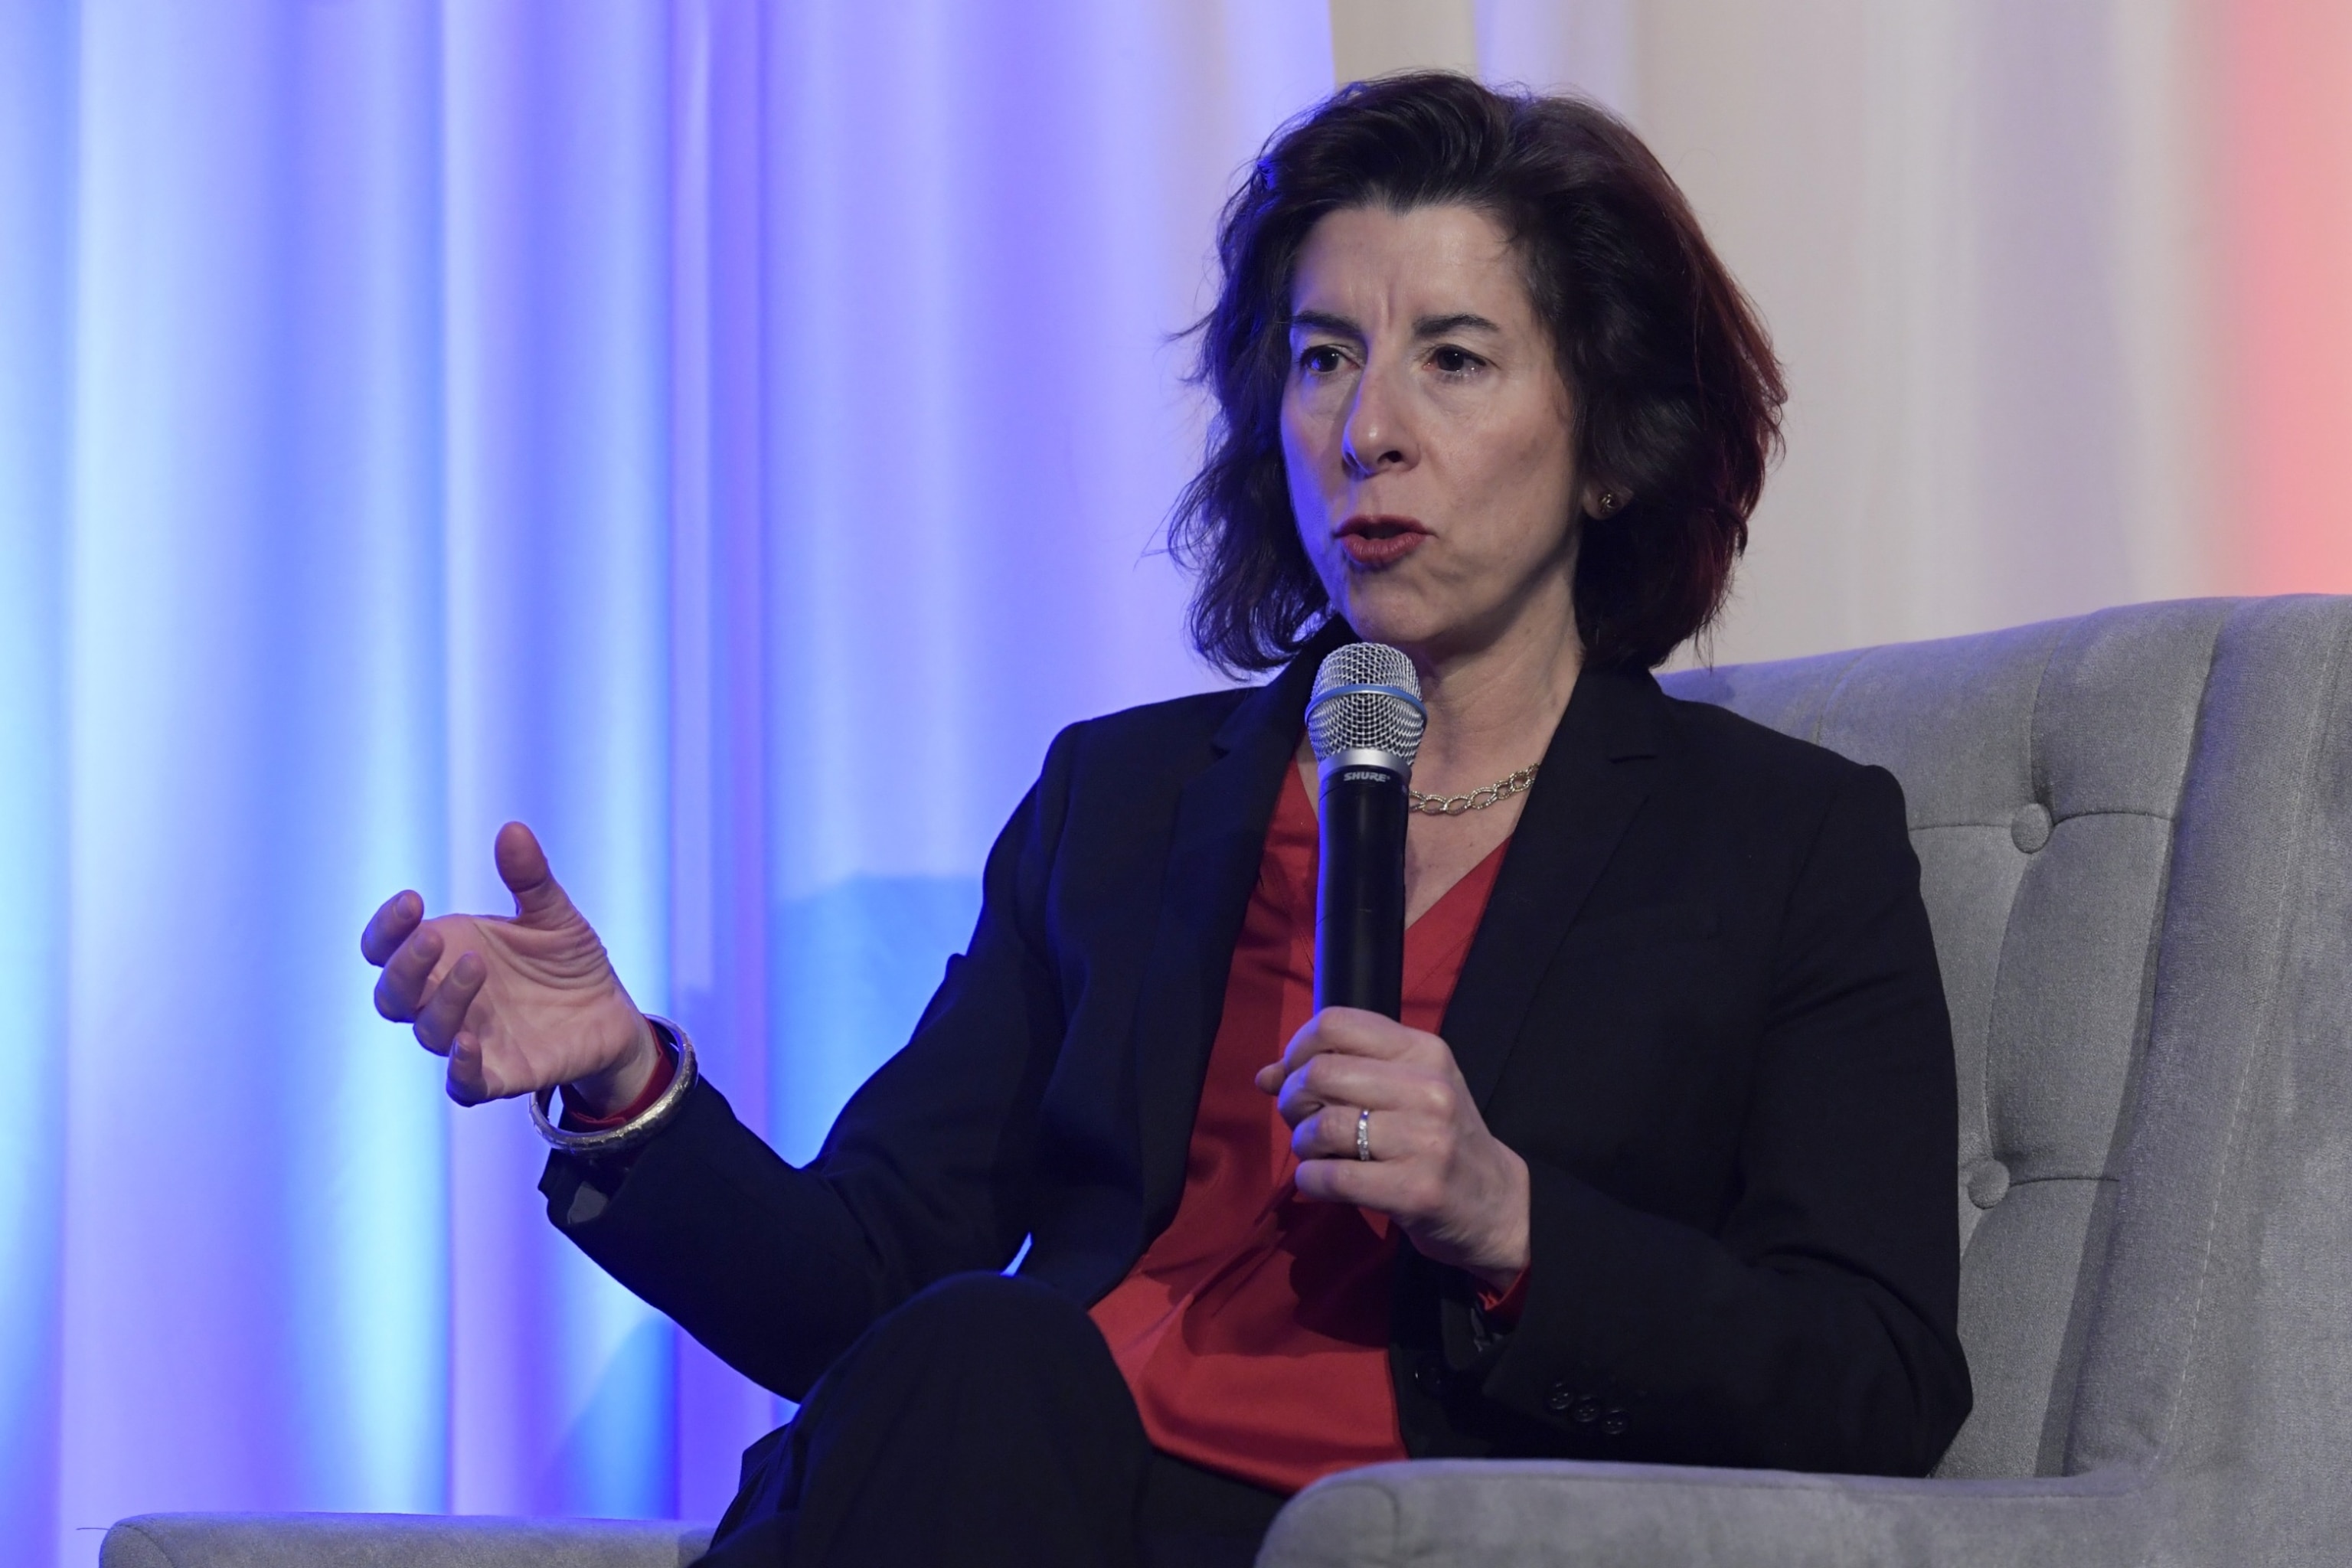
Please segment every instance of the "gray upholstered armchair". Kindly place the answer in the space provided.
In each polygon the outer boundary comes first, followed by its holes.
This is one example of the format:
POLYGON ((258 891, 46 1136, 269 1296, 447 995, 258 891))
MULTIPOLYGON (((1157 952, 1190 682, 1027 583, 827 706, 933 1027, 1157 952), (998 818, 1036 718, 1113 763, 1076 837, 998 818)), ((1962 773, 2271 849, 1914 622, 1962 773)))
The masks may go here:
MULTIPOLYGON (((1962 1101, 1956 1189, 1964 1237, 1962 1327, 1978 1387, 1977 1408, 1933 1480, 1911 1481, 1598 1464, 1436 1462, 1386 1466, 1329 1479, 1299 1496, 1276 1523, 1261 1568, 1461 1563, 1664 1564, 2336 1563, 2352 1552, 2352 599, 2296 598, 2144 605, 1985 636, 1674 676, 1668 686, 1891 769, 1905 784, 1954 1015, 1962 1101)), ((696 1548, 683 1530, 425 1521, 336 1523, 185 1517, 124 1521, 107 1538, 106 1568, 257 1563, 677 1564, 696 1548)))

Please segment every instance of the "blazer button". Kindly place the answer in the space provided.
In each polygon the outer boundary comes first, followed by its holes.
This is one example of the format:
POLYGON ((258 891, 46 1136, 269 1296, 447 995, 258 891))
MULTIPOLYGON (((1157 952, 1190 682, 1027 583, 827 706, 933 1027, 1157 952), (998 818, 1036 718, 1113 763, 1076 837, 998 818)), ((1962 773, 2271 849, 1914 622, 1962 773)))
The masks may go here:
POLYGON ((1570 1414, 1571 1420, 1580 1425, 1588 1425, 1602 1417, 1602 1408, 1597 1401, 1588 1397, 1576 1403, 1570 1414))
POLYGON ((1450 1388, 1452 1378, 1448 1369, 1436 1357, 1425 1357, 1418 1365, 1414 1373, 1415 1386, 1425 1395, 1433 1399, 1444 1397, 1450 1388))
POLYGON ((1612 1437, 1622 1436, 1628 1429, 1630 1423, 1626 1413, 1621 1409, 1612 1409, 1606 1413, 1601 1422, 1601 1429, 1605 1436, 1612 1437))
POLYGON ((1566 1413, 1576 1401, 1576 1395, 1570 1384, 1564 1380, 1552 1383, 1546 1394, 1545 1403, 1548 1409, 1556 1414, 1566 1413))

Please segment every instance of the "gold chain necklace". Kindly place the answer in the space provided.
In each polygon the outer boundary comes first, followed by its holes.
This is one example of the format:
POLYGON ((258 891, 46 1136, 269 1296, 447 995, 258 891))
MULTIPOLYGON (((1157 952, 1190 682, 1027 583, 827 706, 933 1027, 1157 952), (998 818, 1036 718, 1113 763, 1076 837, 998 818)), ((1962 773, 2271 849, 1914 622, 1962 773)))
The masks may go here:
POLYGON ((1538 762, 1518 769, 1502 780, 1460 795, 1441 796, 1408 790, 1409 811, 1427 815, 1451 816, 1485 809, 1528 789, 1541 765, 1538 762))

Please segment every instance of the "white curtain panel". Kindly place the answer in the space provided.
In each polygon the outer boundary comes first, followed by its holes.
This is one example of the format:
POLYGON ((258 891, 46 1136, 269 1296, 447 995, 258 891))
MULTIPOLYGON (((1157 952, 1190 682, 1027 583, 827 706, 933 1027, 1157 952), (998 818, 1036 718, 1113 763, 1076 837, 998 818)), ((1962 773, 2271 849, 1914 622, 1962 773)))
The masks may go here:
POLYGON ((1488 79, 1587 92, 1629 117, 1688 194, 1712 239, 1762 311, 1789 370, 1788 453, 1768 485, 1730 613, 1705 654, 1727 661, 1982 629, 2128 601, 2260 585, 2231 575, 2213 474, 2224 435, 2212 386, 2210 97, 2202 90, 2200 8, 2179 0, 1479 0, 1480 63, 1488 79))
POLYGON ((1182 586, 1155 537, 1200 438, 1178 333, 1202 307, 1214 210, 1266 132, 1329 89, 1328 16, 1309 4, 649 0, 117 0, 0 3, 0 1050, 16 1131, 0 1147, 0 1561, 89 1563, 102 1526, 130 1511, 195 1508, 714 1515, 733 1488, 738 1453, 779 1411, 569 1250, 538 1212, 539 1148, 519 1104, 455 1111, 431 1059, 372 1013, 355 933, 376 900, 409 885, 438 907, 501 908, 488 847, 501 820, 530 820, 643 1003, 684 1017, 739 1111, 805 1157, 845 1092, 899 1041, 972 916, 980 857, 1064 722, 1215 683, 1181 637, 1182 586))

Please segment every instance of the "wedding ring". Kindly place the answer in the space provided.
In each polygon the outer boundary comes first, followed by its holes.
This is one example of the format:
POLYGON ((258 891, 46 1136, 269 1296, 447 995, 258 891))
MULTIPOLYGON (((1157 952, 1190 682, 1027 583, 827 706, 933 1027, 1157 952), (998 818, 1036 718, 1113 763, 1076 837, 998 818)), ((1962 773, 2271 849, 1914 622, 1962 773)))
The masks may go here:
POLYGON ((1369 1129, 1372 1112, 1370 1109, 1364 1109, 1360 1111, 1356 1128, 1356 1157, 1360 1163, 1372 1161, 1369 1129))

